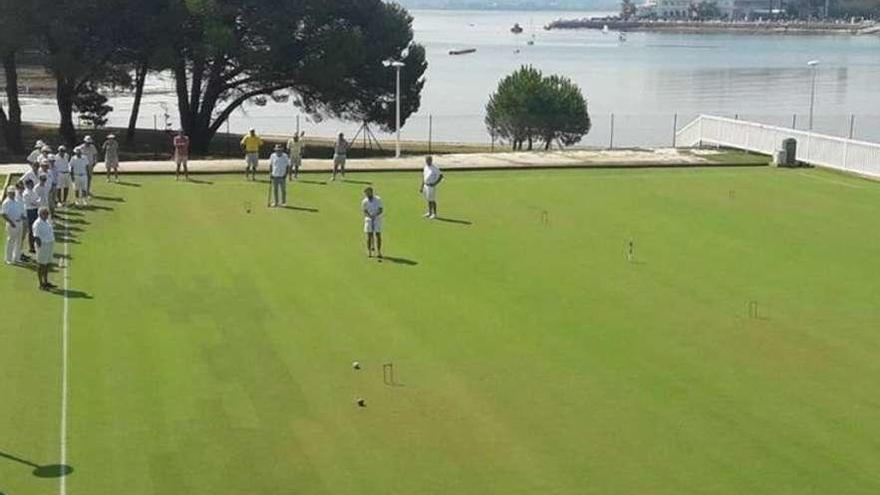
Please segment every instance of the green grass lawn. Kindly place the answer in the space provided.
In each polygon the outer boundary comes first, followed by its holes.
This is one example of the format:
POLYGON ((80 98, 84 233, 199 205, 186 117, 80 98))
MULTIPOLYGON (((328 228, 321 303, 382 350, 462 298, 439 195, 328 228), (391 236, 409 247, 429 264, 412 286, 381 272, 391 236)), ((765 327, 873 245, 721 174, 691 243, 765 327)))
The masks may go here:
MULTIPOLYGON (((265 209, 266 184, 247 183, 239 176, 201 177, 202 183, 176 183, 169 177, 126 177, 127 186, 98 184, 94 210, 70 212, 69 390, 66 492, 72 495, 208 494, 877 494, 880 490, 880 400, 875 392, 880 375, 880 255, 880 185, 830 172, 768 169, 607 170, 451 173, 441 190, 441 215, 456 222, 424 221, 417 174, 353 175, 352 180, 373 182, 386 204, 386 263, 366 259, 362 244, 359 183, 318 184, 325 176, 312 175, 291 190, 297 210, 265 209), (381 364, 394 361, 400 386, 383 385, 381 364), (634 240, 635 261, 626 261, 627 241, 634 240), (759 318, 749 318, 749 301, 759 303, 759 318)), ((63 296, 36 292, 36 277, 27 269, 0 269, 0 492, 6 495, 59 493, 59 479, 34 477, 33 466, 60 463, 63 296)))

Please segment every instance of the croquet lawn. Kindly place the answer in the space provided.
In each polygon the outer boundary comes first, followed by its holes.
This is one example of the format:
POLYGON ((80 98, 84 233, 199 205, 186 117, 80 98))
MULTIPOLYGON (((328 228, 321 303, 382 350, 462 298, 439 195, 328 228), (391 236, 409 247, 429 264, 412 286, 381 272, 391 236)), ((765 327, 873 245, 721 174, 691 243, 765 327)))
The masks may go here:
MULTIPOLYGON (((240 176, 203 176, 188 184, 166 177, 127 176, 120 185, 97 181, 94 207, 62 214, 58 227, 68 251, 68 292, 37 292, 36 276, 27 268, 2 266, 0 277, 0 492, 5 495, 474 494, 878 494, 880 484, 880 184, 819 170, 727 169, 449 173, 439 193, 442 221, 423 220, 418 174, 360 174, 346 182, 324 184, 325 175, 310 175, 291 189, 291 209, 266 209, 267 184, 247 182, 240 176), (370 181, 385 202, 386 262, 367 259, 362 238, 361 189, 370 181), (381 366, 393 362, 397 384, 384 385, 381 366)), ((63 262, 51 279, 61 285, 65 271, 63 262)))

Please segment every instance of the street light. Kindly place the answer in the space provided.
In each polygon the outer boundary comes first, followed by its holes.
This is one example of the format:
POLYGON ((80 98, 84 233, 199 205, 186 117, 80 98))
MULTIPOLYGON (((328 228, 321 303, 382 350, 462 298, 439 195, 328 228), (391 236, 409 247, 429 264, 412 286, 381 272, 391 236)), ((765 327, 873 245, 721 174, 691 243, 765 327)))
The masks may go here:
POLYGON ((806 64, 811 68, 812 72, 811 92, 810 97, 809 125, 808 127, 811 132, 813 129, 813 119, 815 100, 816 81, 817 75, 817 68, 820 62, 817 60, 811 60, 806 64))
POLYGON ((382 62, 385 67, 394 67, 396 70, 396 148, 395 157, 400 159, 401 153, 401 145, 400 141, 401 133, 400 129, 401 115, 401 70, 405 65, 402 61, 386 60, 382 62))

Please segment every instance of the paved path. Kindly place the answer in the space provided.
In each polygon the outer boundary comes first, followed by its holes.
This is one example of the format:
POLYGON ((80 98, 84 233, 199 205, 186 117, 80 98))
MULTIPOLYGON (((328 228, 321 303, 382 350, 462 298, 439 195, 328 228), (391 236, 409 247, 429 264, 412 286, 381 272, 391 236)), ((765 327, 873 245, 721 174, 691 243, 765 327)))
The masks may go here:
MULTIPOLYGON (((685 167, 718 165, 711 159, 720 152, 712 150, 682 150, 661 148, 652 150, 580 150, 537 152, 509 152, 438 155, 435 160, 443 170, 474 170, 497 169, 621 167, 685 167)), ((349 159, 346 171, 401 171, 422 170, 423 156, 413 156, 399 159, 388 158, 368 159, 349 159)), ((244 159, 226 159, 222 160, 192 160, 189 164, 190 171, 196 173, 244 172, 244 159)), ((124 173, 174 173, 175 165, 171 160, 159 161, 133 161, 121 163, 120 171, 124 173)), ((305 159, 301 171, 330 171, 331 160, 305 159)), ((27 165, 0 165, 0 174, 21 173, 27 170, 27 165)), ((261 170, 266 171, 268 159, 261 159, 261 170)), ((95 171, 103 173, 103 165, 99 163, 95 171)))

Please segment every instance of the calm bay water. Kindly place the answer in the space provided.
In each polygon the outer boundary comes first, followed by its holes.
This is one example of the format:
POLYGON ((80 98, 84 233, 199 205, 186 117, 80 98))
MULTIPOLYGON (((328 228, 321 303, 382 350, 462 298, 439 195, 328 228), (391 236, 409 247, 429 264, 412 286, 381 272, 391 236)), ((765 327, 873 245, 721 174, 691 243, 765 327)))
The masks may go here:
MULTIPOLYGON (((620 42, 616 35, 587 30, 545 32, 542 27, 552 19, 601 15, 597 13, 414 11, 416 39, 427 47, 429 66, 421 110, 403 128, 404 139, 428 139, 429 115, 433 115, 433 139, 441 141, 488 142, 489 137, 481 120, 488 96, 501 78, 526 63, 545 71, 569 76, 581 86, 588 99, 594 128, 582 144, 590 146, 607 146, 611 139, 611 116, 613 112, 615 146, 664 145, 671 144, 674 114, 678 114, 678 128, 700 113, 727 115, 779 125, 807 127, 811 74, 805 62, 818 58, 815 129, 832 134, 847 135, 852 114, 856 115, 854 137, 880 142, 880 36, 813 36, 629 33, 626 42, 620 42), (463 56, 448 56, 449 49, 476 48, 476 53, 463 56), (508 31, 516 21, 527 31, 517 36, 508 31), (534 35, 534 46, 526 43, 534 35)), ((295 126, 296 109, 288 104, 271 104, 261 107, 251 105, 234 114, 229 127, 234 131, 243 131, 252 124, 265 133, 287 133, 295 126)), ((172 125, 177 122, 171 79, 160 76, 153 78, 139 125, 152 128, 155 115, 163 114, 162 103, 170 110, 172 125)), ((327 121, 318 123, 302 117, 301 126, 314 135, 333 135, 338 129, 352 135, 359 125, 327 121)), ((27 118, 50 121, 58 119, 51 102, 28 100, 27 118)), ((111 103, 117 110, 110 120, 115 126, 126 123, 131 97, 114 97, 111 103)))

